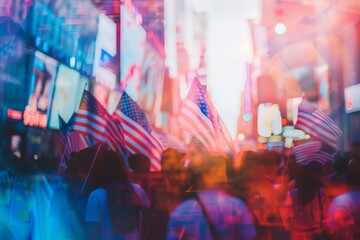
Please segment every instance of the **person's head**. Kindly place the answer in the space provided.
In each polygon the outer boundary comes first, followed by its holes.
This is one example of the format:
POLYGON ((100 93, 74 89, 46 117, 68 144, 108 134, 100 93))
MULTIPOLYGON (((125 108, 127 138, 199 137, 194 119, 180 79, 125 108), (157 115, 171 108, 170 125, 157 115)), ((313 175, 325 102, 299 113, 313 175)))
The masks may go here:
POLYGON ((258 155, 256 152, 249 150, 244 150, 246 151, 241 151, 235 154, 234 160, 233 163, 233 167, 235 171, 239 171, 244 170, 254 163, 254 162, 258 162, 258 155))
POLYGON ((359 159, 360 157, 360 143, 359 141, 355 141, 351 143, 347 152, 348 159, 359 159))
POLYGON ((232 160, 227 155, 217 152, 205 152, 201 157, 202 160, 196 166, 194 165, 192 166, 191 171, 194 178, 193 180, 195 184, 201 188, 212 188, 220 186, 228 181, 227 169, 232 164, 228 162, 232 160))
POLYGON ((349 186, 354 187, 360 187, 360 158, 358 157, 356 158, 354 158, 350 159, 348 164, 346 172, 347 177, 347 182, 349 186))
POLYGON ((180 153, 176 150, 171 148, 167 148, 169 149, 164 150, 161 156, 161 168, 163 172, 168 172, 181 171, 184 169, 184 165, 183 158, 184 155, 180 153))
POLYGON ((265 151, 260 154, 259 158, 264 170, 264 173, 269 176, 276 176, 281 160, 281 156, 278 152, 272 151, 265 151))
POLYGON ((337 173, 345 173, 348 165, 348 158, 347 154, 340 152, 336 152, 333 156, 332 166, 334 171, 337 173))
POLYGON ((210 153, 204 160, 201 166, 201 173, 204 187, 208 187, 217 186, 217 185, 226 183, 228 181, 227 170, 228 164, 228 160, 227 156, 224 155, 219 153, 210 153))
POLYGON ((121 183, 129 182, 130 176, 130 169, 128 168, 122 155, 109 149, 105 149, 105 158, 106 172, 108 176, 108 181, 111 182, 123 182, 121 183))
POLYGON ((143 154, 132 154, 134 155, 130 155, 128 159, 129 166, 133 172, 138 173, 146 173, 150 172, 150 159, 146 156, 143 154))
POLYGON ((206 148, 198 138, 194 136, 192 136, 186 147, 186 159, 188 162, 188 166, 191 171, 195 171, 196 173, 196 169, 201 165, 203 161, 205 156, 208 155, 208 151, 206 148))
POLYGON ((247 184, 256 180, 262 175, 258 173, 262 170, 261 169, 259 162, 259 155, 257 152, 249 150, 245 150, 247 151, 242 151, 236 154, 234 162, 234 168, 237 180, 238 179, 242 179, 242 184, 247 184))
POLYGON ((86 186, 90 188, 107 185, 108 181, 108 177, 105 170, 106 169, 105 158, 105 151, 106 147, 101 145, 95 145, 84 149, 78 152, 75 159, 77 166, 79 175, 82 179, 82 183, 86 181, 86 186))

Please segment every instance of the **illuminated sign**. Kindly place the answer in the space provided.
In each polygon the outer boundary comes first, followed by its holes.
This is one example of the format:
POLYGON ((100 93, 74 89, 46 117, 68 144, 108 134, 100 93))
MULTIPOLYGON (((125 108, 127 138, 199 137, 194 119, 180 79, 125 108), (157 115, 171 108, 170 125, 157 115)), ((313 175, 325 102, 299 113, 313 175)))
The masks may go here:
POLYGON ((358 84, 345 88, 344 93, 345 91, 344 97, 345 95, 345 109, 346 113, 348 113, 360 111, 360 84, 358 84))
POLYGON ((53 1, 33 1, 27 0, 32 2, 32 11, 28 14, 32 14, 31 19, 31 34, 35 39, 34 43, 36 48, 40 49, 44 52, 50 52, 64 56, 67 59, 76 59, 77 64, 76 65, 81 64, 85 72, 90 74, 90 69, 93 62, 94 53, 95 37, 97 22, 94 10, 98 10, 88 1, 75 1, 71 0, 53 1))
POLYGON ((58 62, 55 60, 42 53, 37 51, 35 52, 32 66, 32 71, 30 75, 29 97, 27 105, 24 112, 24 125, 28 125, 38 127, 45 128, 47 123, 47 115, 52 102, 51 100, 57 71, 58 62))
POLYGON ((139 92, 141 78, 141 74, 142 70, 146 68, 145 64, 152 64, 153 62, 151 58, 149 58, 150 62, 146 62, 144 58, 145 54, 146 32, 143 27, 136 22, 133 16, 126 6, 121 5, 120 38, 121 38, 120 43, 120 79, 122 87, 125 88, 130 97, 136 101, 138 101, 140 93, 139 92))
POLYGON ((52 104, 49 115, 48 127, 54 129, 59 129, 58 114, 67 122, 78 107, 79 103, 80 103, 82 94, 86 84, 86 81, 80 81, 80 74, 76 71, 61 64, 58 69, 58 72, 55 83, 55 87, 52 102, 52 104))
POLYGON ((24 114, 24 119, 23 121, 24 125, 32 126, 37 127, 46 128, 47 120, 47 115, 37 111, 37 109, 31 106, 27 106, 25 109, 24 114))
POLYGON ((21 111, 17 111, 12 109, 8 109, 7 112, 7 117, 13 119, 17 120, 21 120, 22 118, 22 113, 21 111))
POLYGON ((108 17, 104 14, 102 12, 99 16, 98 32, 96 41, 94 61, 93 70, 93 75, 95 76, 98 74, 99 68, 105 66, 116 54, 116 24, 108 17))

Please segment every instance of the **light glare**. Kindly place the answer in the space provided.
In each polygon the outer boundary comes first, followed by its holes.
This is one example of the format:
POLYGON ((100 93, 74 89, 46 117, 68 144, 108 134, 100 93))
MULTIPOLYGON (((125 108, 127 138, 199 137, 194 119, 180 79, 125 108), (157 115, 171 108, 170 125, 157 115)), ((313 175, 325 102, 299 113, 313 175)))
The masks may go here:
POLYGON ((278 23, 276 24, 274 29, 276 34, 281 35, 285 34, 287 30, 287 28, 285 24, 283 23, 278 23))

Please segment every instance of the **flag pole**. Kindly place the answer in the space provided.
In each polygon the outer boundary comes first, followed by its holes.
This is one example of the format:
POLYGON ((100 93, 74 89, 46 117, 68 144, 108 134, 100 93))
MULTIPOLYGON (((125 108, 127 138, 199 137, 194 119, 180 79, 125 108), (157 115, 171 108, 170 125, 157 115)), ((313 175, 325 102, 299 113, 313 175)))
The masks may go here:
POLYGON ((86 185, 87 181, 89 177, 93 167, 98 154, 101 147, 101 144, 99 144, 99 146, 97 150, 91 165, 86 177, 82 187, 82 190, 80 191, 83 191, 86 185))

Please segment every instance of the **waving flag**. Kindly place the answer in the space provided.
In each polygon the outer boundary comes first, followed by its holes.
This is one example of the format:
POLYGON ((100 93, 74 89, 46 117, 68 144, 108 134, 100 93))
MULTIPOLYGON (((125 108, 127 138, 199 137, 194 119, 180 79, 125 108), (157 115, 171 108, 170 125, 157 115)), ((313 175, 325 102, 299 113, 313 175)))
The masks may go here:
POLYGON ((308 141, 293 148, 292 151, 295 157, 297 163, 301 165, 307 165, 313 161, 315 161, 323 165, 332 160, 332 156, 331 154, 327 152, 322 150, 322 143, 319 141, 308 141))
POLYGON ((117 122, 115 118, 109 114, 106 110, 98 101, 98 100, 87 91, 85 90, 83 94, 81 102, 78 110, 75 114, 73 123, 73 127, 72 131, 88 136, 95 140, 96 142, 101 143, 107 145, 111 149, 122 154, 126 159, 127 153, 126 155, 125 142, 123 136, 123 132, 121 125, 117 122))
POLYGON ((64 150, 67 140, 67 134, 69 129, 68 126, 64 120, 60 115, 58 115, 59 121, 60 130, 59 133, 60 133, 59 140, 62 147, 64 150))
POLYGON ((132 154, 139 153, 146 155, 150 159, 152 171, 159 171, 161 168, 160 161, 160 157, 163 150, 163 146, 161 142, 156 134, 153 130, 144 112, 140 108, 136 102, 125 92, 124 92, 121 98, 118 106, 114 113, 114 115, 120 122, 123 128, 124 136, 125 141, 127 150, 132 154))
POLYGON ((81 134, 73 132, 71 132, 73 122, 74 114, 71 118, 67 124, 60 115, 58 115, 59 119, 60 129, 60 142, 62 146, 63 151, 63 155, 60 164, 60 168, 62 169, 66 168, 66 160, 69 159, 72 152, 79 152, 79 151, 92 145, 92 142, 90 138, 81 134))
POLYGON ((296 124, 294 128, 302 130, 311 136, 315 140, 321 141, 326 144, 334 151, 337 149, 337 141, 342 135, 342 131, 338 128, 333 120, 329 118, 326 114, 319 110, 318 110, 317 106, 311 103, 304 99, 303 98, 298 108, 298 115, 296 124))
POLYGON ((186 148, 185 143, 181 141, 175 137, 158 129, 154 129, 157 135, 159 140, 160 140, 164 147, 164 151, 166 149, 174 149, 181 153, 185 153, 186 152, 186 148))
POLYGON ((178 121, 182 126, 186 130, 198 138, 204 146, 205 146, 210 150, 214 150, 228 146, 232 150, 234 149, 232 139, 215 108, 210 100, 205 88, 196 77, 192 83, 191 87, 178 116, 178 121))

